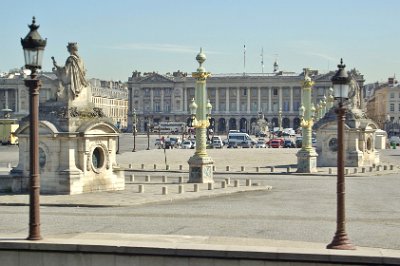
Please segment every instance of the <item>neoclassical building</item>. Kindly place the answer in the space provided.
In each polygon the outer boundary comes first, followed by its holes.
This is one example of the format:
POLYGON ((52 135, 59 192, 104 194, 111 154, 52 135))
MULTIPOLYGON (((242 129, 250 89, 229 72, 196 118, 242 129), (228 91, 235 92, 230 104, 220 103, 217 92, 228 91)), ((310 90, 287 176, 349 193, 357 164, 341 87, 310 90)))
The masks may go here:
MULTIPOLYGON (((128 98, 128 90, 126 84, 119 81, 108 81, 97 79, 90 79, 89 82, 92 88, 92 95, 91 100, 96 107, 102 108, 105 115, 113 120, 114 124, 121 129, 127 128, 128 98)), ((0 113, 2 109, 11 109, 13 117, 19 119, 29 114, 29 95, 27 87, 23 84, 28 75, 22 71, 15 71, 8 73, 3 73, 0 77, 0 113)), ((41 104, 47 101, 55 101, 57 97, 57 92, 59 85, 59 81, 53 72, 41 72, 38 77, 42 83, 40 90, 40 96, 39 100, 41 104)))
MULTIPOLYGON (((285 72, 280 71, 275 73, 243 74, 216 74, 207 79, 207 94, 213 107, 212 112, 212 118, 215 124, 214 129, 217 133, 225 133, 230 130, 235 129, 253 133, 256 126, 256 121, 261 113, 271 127, 278 126, 279 113, 281 109, 282 128, 298 128, 300 124, 299 113, 302 97, 301 83, 304 77, 303 73, 285 72)), ((178 71, 171 74, 162 75, 155 72, 142 73, 135 71, 128 79, 129 101, 129 109, 128 130, 132 130, 132 112, 135 108, 138 121, 137 130, 146 131, 148 125, 156 125, 160 122, 170 121, 177 122, 187 122, 189 115, 189 105, 195 94, 195 81, 189 74, 178 71)), ((321 74, 312 69, 311 76, 315 83, 312 97, 315 104, 326 97, 331 86, 331 78, 335 72, 321 74)), ((362 75, 356 70, 350 71, 356 78, 362 88, 364 80, 362 75)))

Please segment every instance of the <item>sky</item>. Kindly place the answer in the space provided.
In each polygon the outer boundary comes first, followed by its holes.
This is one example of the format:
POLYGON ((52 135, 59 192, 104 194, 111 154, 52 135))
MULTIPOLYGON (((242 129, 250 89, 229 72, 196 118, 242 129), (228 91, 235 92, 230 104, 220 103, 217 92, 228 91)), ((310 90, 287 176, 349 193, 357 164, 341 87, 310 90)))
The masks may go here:
POLYGON ((256 0, 207 0, 197 1, 185 0, 153 1, 119 0, 108 1, 100 0, 67 0, 63 1, 45 0, 32 1, 22 0, 15 2, 2 0, 0 12, 1 35, 0 50, 0 73, 24 66, 23 51, 19 40, 29 33, 28 25, 35 15, 41 36, 48 39, 43 62, 43 71, 51 71, 53 55, 59 65, 64 65, 68 52, 66 46, 69 42, 78 42, 79 54, 85 63, 88 78, 127 81, 133 71, 146 72, 171 73, 178 70, 190 73, 196 71, 198 65, 195 58, 201 46, 207 57, 204 67, 213 74, 228 73, 259 73, 263 71, 261 60, 263 54, 264 73, 272 73, 274 60, 278 62, 280 70, 299 73, 306 67, 318 70, 322 73, 336 69, 341 57, 349 70, 355 68, 363 74, 367 83, 387 81, 387 77, 400 76, 400 24, 398 18, 400 10, 400 0, 338 0, 334 1, 312 0, 302 1, 288 0, 284 1, 256 0))

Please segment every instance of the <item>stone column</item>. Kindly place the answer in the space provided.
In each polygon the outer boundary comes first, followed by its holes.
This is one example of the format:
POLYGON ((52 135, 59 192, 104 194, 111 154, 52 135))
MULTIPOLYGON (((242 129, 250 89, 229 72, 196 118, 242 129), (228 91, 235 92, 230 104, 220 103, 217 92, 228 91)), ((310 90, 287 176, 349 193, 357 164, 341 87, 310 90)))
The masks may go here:
POLYGON ((257 101, 258 111, 263 111, 264 113, 264 110, 262 110, 261 101, 261 87, 258 87, 257 92, 257 101))
POLYGON ((164 98, 165 88, 161 88, 160 90, 162 91, 160 91, 161 95, 161 99, 160 108, 162 113, 163 113, 165 112, 164 107, 164 98))
POLYGON ((289 88, 290 92, 290 103, 289 112, 292 113, 293 111, 293 89, 295 88, 291 87, 289 88))
POLYGON ((230 102, 229 98, 230 96, 229 92, 230 90, 228 86, 226 89, 226 95, 225 93, 226 99, 226 108, 225 113, 229 113, 230 109, 230 102))
POLYGON ((250 97, 251 98, 250 96, 251 92, 251 88, 247 88, 247 113, 250 113, 250 102, 251 104, 250 99, 251 101, 250 97))
POLYGON ((236 103, 237 107, 236 109, 237 113, 240 113, 240 87, 237 87, 236 90, 237 91, 236 95, 237 99, 236 97, 236 103))
POLYGON ((153 113, 154 109, 154 93, 153 88, 150 88, 150 112, 153 113))
POLYGON ((272 111, 272 87, 269 87, 268 90, 268 113, 271 113, 272 111))
POLYGON ((219 91, 218 87, 215 87, 215 112, 218 113, 219 111, 219 91))

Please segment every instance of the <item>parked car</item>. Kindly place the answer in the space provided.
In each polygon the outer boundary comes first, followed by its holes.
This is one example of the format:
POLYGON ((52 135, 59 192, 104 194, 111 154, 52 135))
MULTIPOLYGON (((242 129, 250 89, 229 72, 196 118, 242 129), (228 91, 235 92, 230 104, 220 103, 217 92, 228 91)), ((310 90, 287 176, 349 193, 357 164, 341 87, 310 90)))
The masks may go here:
POLYGON ((283 146, 283 139, 273 139, 271 140, 270 141, 269 146, 272 148, 279 148, 283 146))
POLYGON ((295 144, 296 148, 301 148, 302 146, 302 137, 297 137, 295 141, 295 144))
POLYGON ((155 147, 159 149, 163 148, 164 142, 162 139, 156 139, 155 142, 155 147))
POLYGON ((286 148, 294 148, 296 147, 294 142, 290 139, 285 139, 284 142, 283 147, 286 148))
POLYGON ((190 140, 186 140, 182 142, 181 147, 183 149, 191 149, 192 145, 192 142, 190 140))
POLYGON ((216 138, 213 138, 212 143, 213 144, 211 144, 213 148, 222 148, 224 145, 221 139, 219 138, 220 139, 216 138))
POLYGON ((265 148, 267 147, 265 139, 258 139, 258 140, 255 146, 257 148, 265 148))
POLYGON ((253 142, 251 140, 247 140, 245 141, 240 142, 242 143, 238 143, 238 147, 239 146, 243 148, 253 148, 254 146, 253 142))
POLYGON ((397 146, 399 146, 400 144, 400 137, 398 136, 393 136, 389 138, 389 143, 392 147, 393 145, 393 144, 397 146))

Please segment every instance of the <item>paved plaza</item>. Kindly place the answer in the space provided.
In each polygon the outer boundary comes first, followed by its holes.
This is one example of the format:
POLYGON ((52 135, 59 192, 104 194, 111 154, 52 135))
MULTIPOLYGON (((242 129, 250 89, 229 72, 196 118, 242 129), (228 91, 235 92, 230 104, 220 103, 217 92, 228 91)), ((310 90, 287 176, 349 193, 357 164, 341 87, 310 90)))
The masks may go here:
MULTIPOLYGON (((131 136, 126 134, 121 140, 118 162, 126 168, 127 185, 125 191, 92 193, 77 195, 41 195, 42 230, 44 235, 72 234, 89 232, 100 233, 112 233, 235 237, 281 241, 295 241, 325 244, 331 242, 335 229, 336 205, 336 169, 322 168, 315 174, 296 174, 295 170, 297 149, 211 149, 207 151, 215 162, 215 182, 213 190, 208 190, 207 185, 201 185, 196 193, 193 184, 179 183, 180 176, 187 180, 188 174, 187 160, 195 151, 175 149, 165 151, 156 149, 146 150, 147 144, 145 136, 139 136, 138 151, 132 153, 131 136), (229 180, 230 184, 226 189, 221 189, 222 180, 229 180), (163 196, 162 187, 168 187, 168 194, 163 196), (138 193, 139 185, 144 185, 144 193, 138 193), (246 186, 246 180, 251 180, 252 186, 246 186), (184 193, 179 193, 179 188, 183 184, 184 193), (235 179, 241 186, 234 187, 235 179), (171 169, 166 170, 166 164, 171 169)), ((400 183, 398 159, 400 155, 400 149, 382 151, 381 155, 382 163, 388 166, 393 165, 393 169, 377 171, 377 167, 370 172, 361 173, 361 168, 355 174, 353 169, 349 169, 349 174, 346 178, 347 228, 350 238, 357 246, 400 249, 400 201, 398 190, 400 183)), ((0 226, 0 234, 4 236, 23 236, 27 233, 28 219, 28 195, 17 195, 1 194, 0 199, 0 208, 2 215, 0 226)), ((15 166, 18 151, 16 147, 2 146, 0 150, 0 161, 4 169, 9 161, 15 166)))

